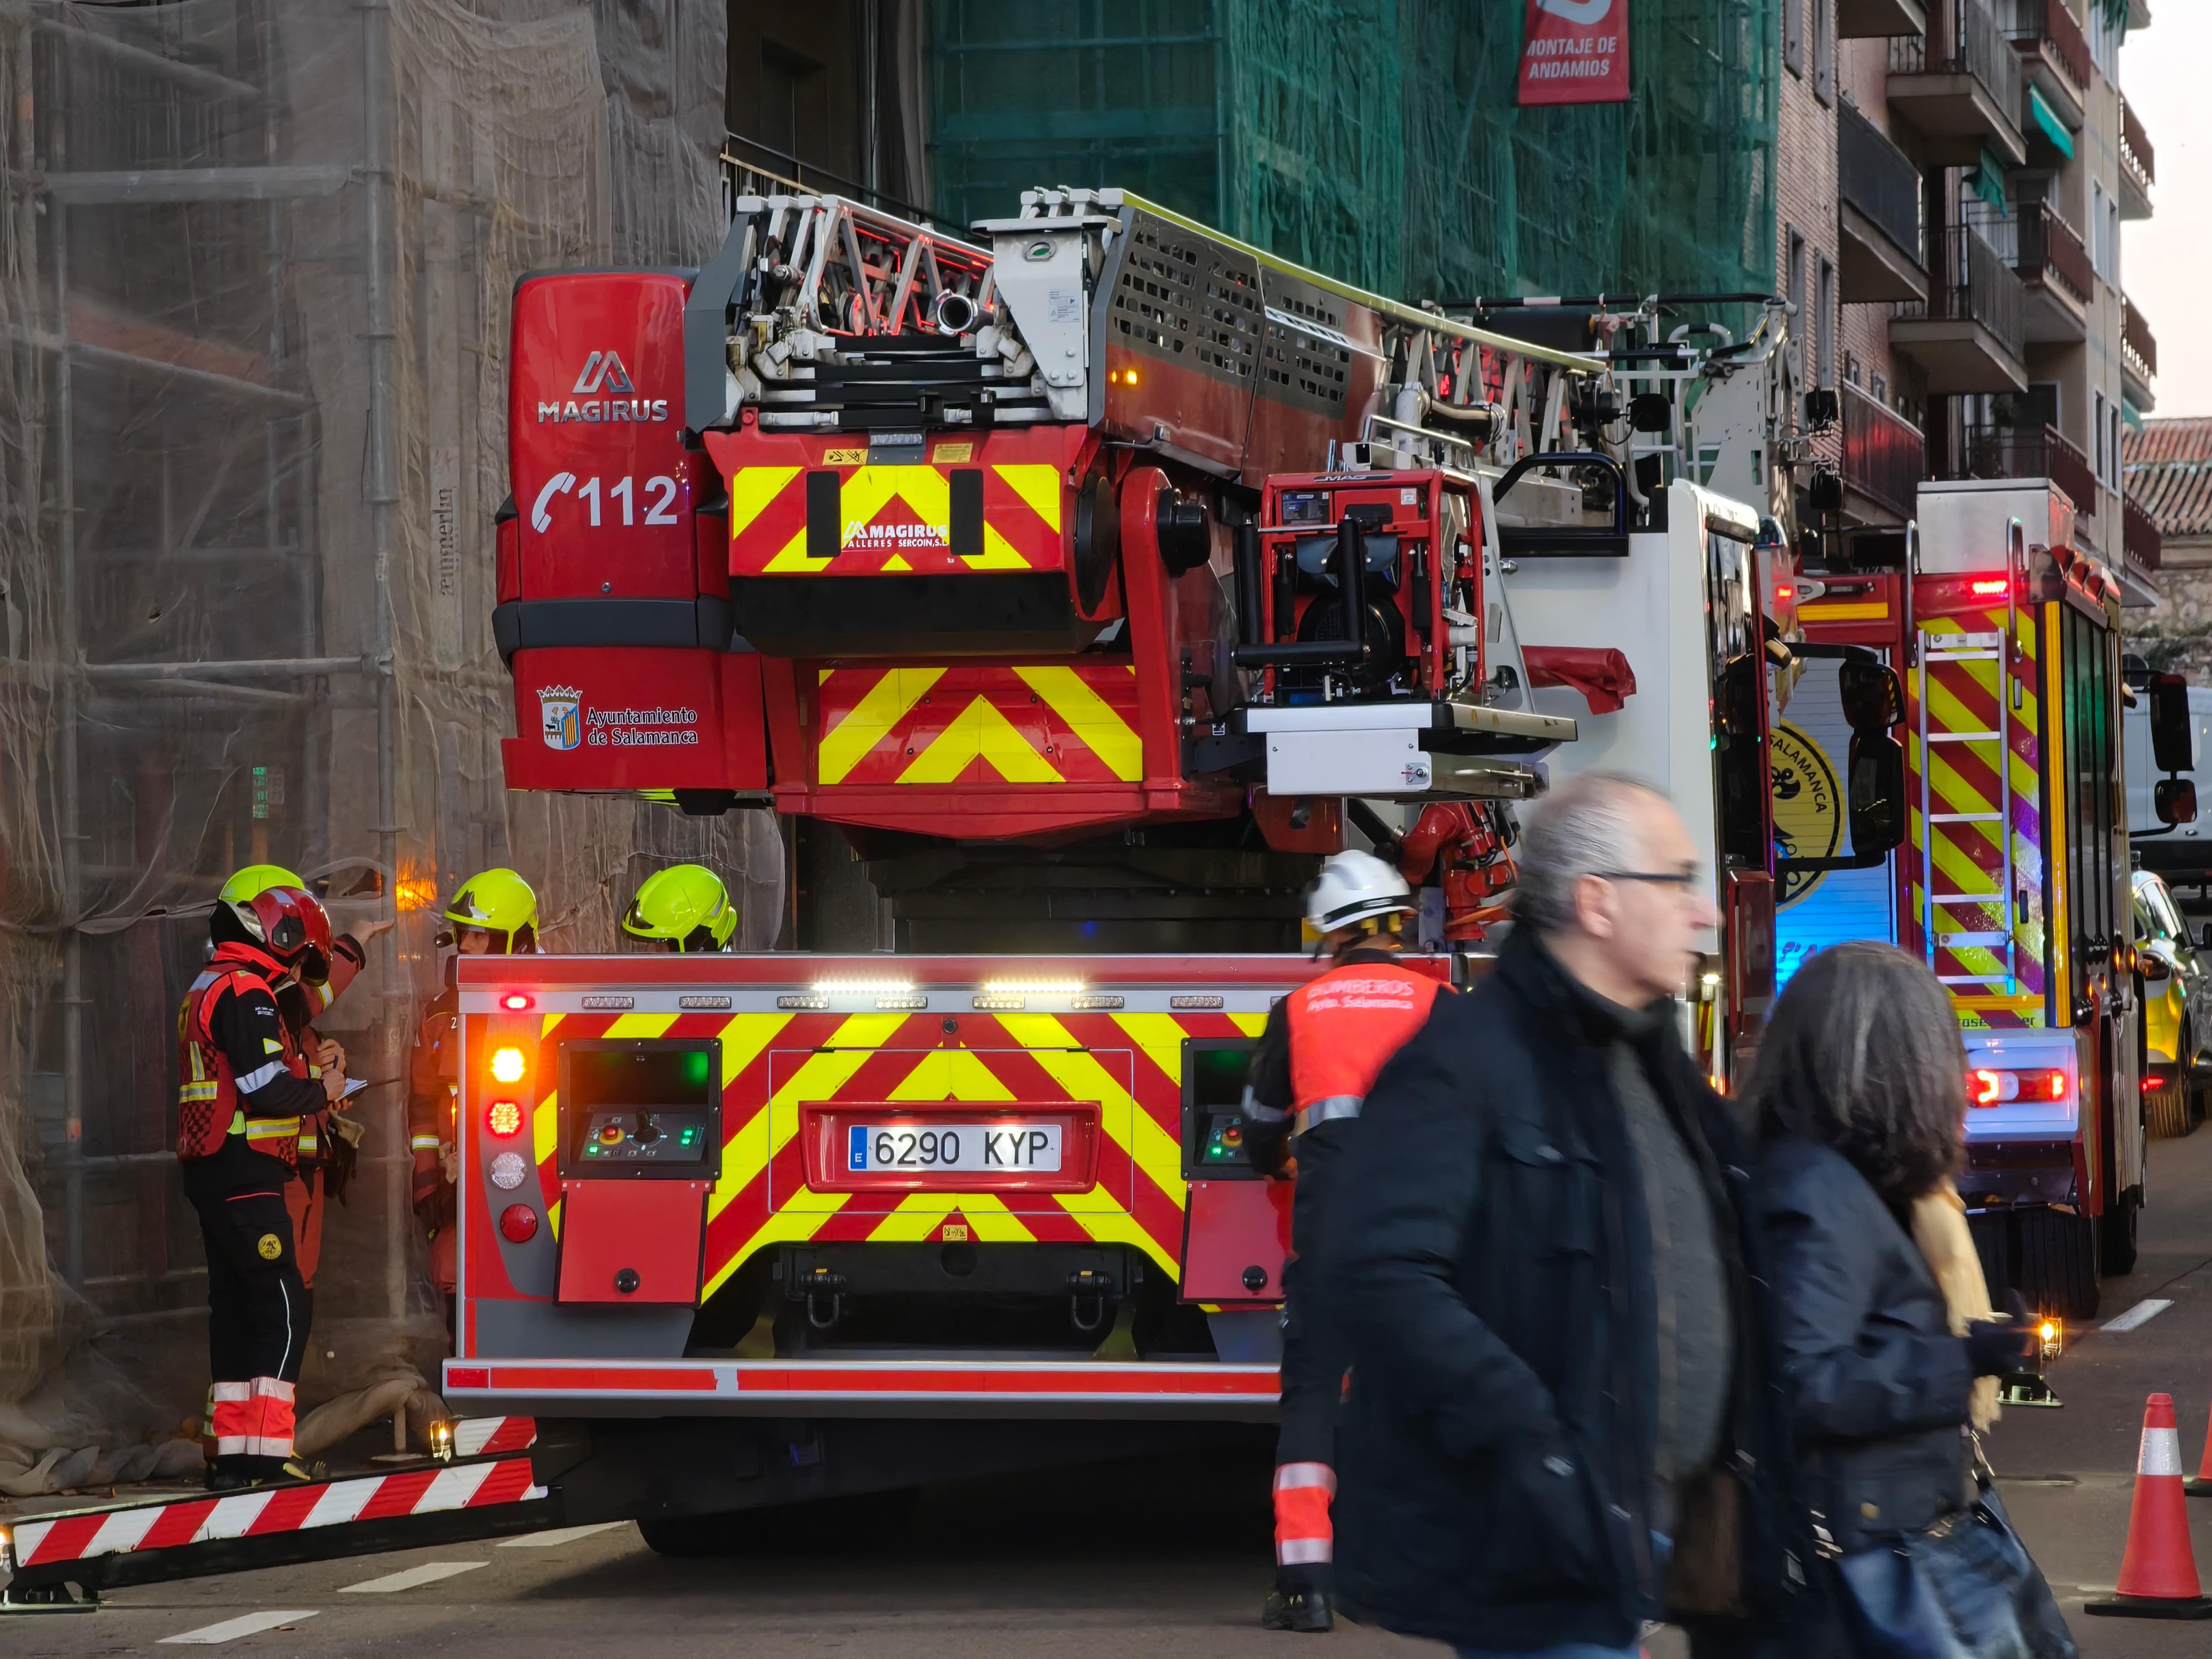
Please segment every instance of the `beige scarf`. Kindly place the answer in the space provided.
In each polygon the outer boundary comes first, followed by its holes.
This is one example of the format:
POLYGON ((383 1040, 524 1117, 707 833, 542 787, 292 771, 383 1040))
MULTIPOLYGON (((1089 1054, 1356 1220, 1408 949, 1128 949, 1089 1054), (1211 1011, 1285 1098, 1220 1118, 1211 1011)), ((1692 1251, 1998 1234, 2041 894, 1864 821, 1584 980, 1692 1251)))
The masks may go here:
MULTIPOLYGON (((1965 1336, 1970 1322, 2004 1318, 1992 1309, 1986 1281, 1965 1213, 1965 1205, 1948 1177, 1938 1188, 1913 1202, 1911 1218, 1912 1237, 1942 1291, 1952 1334, 1965 1336)), ((1974 1380, 1971 1400, 1972 1421, 1978 1431, 1987 1431, 1999 1418, 1998 1378, 1984 1376, 1974 1380)))

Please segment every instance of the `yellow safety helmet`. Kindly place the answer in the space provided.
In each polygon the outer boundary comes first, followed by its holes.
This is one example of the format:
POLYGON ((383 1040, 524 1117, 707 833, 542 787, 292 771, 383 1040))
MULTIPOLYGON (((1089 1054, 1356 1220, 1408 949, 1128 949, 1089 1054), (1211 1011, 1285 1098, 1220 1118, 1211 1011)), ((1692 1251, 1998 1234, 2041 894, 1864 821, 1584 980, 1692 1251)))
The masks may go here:
POLYGON ((686 864, 666 867, 646 878, 622 924, 624 931, 635 937, 663 942, 668 949, 684 952, 725 951, 738 926, 738 912, 721 878, 702 865, 686 864))
POLYGON ((297 873, 282 866, 266 863, 248 866, 238 870, 223 885, 218 896, 222 902, 234 904, 245 903, 274 888, 284 887, 307 890, 307 884, 297 873))
POLYGON ((510 868, 496 867, 479 873, 460 884, 443 912, 444 919, 459 927, 477 929, 492 936, 497 954, 533 951, 538 918, 534 890, 520 875, 510 868))

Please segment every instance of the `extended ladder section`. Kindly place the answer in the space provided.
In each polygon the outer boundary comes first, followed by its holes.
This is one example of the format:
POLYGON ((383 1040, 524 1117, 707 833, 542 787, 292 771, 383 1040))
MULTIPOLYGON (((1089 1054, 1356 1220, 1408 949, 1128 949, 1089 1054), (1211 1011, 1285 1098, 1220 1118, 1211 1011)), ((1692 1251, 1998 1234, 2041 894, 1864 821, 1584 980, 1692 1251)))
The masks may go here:
MULTIPOLYGON (((2016 939, 2014 927, 2014 879, 2010 769, 2010 700, 2005 635, 1993 632, 1953 635, 1921 634, 1917 678, 1922 872, 1921 933, 1927 961, 1945 986, 1997 987, 2007 995, 2018 992, 2016 939), (1994 665, 1995 730, 1939 730, 1930 722, 1930 704, 1940 668, 1985 662, 1994 665), (1942 811, 1938 806, 1966 805, 1965 800, 1939 798, 1933 781, 1939 759, 1952 757, 1983 765, 1996 781, 1992 810, 1942 811), (1955 870, 1944 872, 1957 890, 1938 893, 1936 844, 1945 826, 1987 826, 1996 845, 1996 866, 1993 871, 1968 851, 1976 831, 1951 832, 1955 870), (2002 973, 1944 972, 1939 951, 1963 963, 1962 951, 2002 952, 2002 973), (1994 876, 1996 886, 1973 889, 1962 884, 1968 870, 1994 876), (2001 929, 1986 927, 1991 913, 2004 918, 2001 929)), ((1960 769, 1954 759, 1949 766, 1954 776, 1960 769)))

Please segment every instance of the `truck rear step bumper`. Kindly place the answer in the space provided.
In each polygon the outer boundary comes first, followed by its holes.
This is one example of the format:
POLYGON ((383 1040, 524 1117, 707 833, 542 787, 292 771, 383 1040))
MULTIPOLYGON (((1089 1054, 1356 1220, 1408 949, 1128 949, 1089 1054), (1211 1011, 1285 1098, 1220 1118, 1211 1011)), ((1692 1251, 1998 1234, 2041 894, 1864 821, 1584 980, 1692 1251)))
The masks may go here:
POLYGON ((458 1409, 566 1416, 736 1415, 749 1416, 1212 1418, 1265 1421, 1274 1416, 1279 1389, 1277 1367, 1200 1362, 875 1360, 696 1360, 646 1362, 524 1359, 447 1360, 441 1391, 458 1409))

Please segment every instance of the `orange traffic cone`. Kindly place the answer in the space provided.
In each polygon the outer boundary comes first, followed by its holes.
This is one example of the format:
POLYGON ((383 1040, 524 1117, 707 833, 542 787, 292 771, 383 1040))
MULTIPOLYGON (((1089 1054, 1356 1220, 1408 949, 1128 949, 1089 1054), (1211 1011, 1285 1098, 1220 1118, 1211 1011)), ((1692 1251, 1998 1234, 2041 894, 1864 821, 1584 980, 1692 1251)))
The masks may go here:
POLYGON ((2212 1425, 2209 1425, 2206 1443, 2197 1474, 2185 1480, 2184 1490, 2190 1497, 2212 1497, 2212 1425))
POLYGON ((2173 1404, 2170 1395, 2154 1393, 2147 1402, 2126 1547, 2115 1596, 2089 1601, 2084 1610, 2094 1614, 2192 1620, 2212 1618, 2212 1600, 2203 1596, 2191 1547, 2173 1404))

